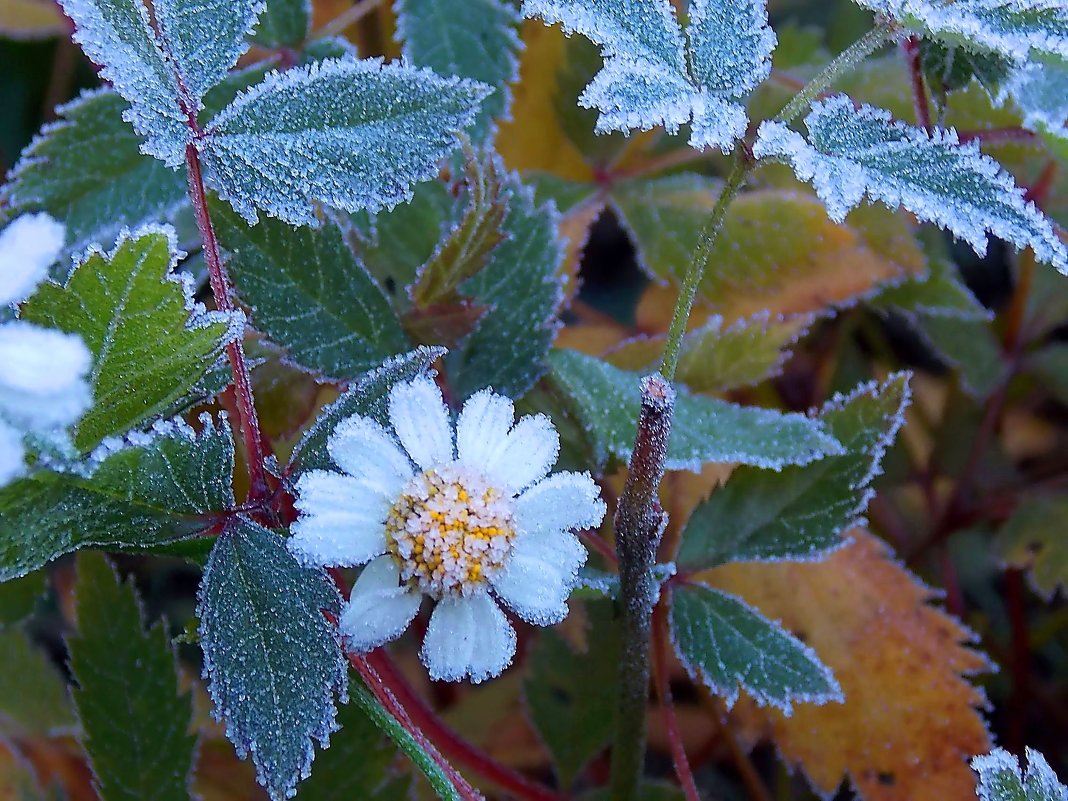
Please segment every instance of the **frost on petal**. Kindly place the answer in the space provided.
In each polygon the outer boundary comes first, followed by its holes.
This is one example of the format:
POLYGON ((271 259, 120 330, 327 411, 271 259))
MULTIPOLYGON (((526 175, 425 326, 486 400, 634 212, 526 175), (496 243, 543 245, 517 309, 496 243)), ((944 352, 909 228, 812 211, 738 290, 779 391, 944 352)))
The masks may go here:
POLYGON ((393 500, 413 473, 411 463, 390 434, 376 422, 368 418, 355 416, 343 420, 335 429, 328 441, 328 450, 333 460, 343 471, 385 498, 393 500))
POLYGON ((485 463, 483 468, 487 476, 491 477, 494 483, 515 494, 545 476, 555 463, 559 453, 560 441, 559 435, 548 417, 540 414, 521 418, 505 439, 504 445, 485 463))
POLYGON ((86 411, 91 401, 90 389, 86 379, 91 363, 90 353, 80 337, 20 321, 15 321, 0 326, 0 415, 29 430, 44 430, 73 423, 86 411))
POLYGON ((448 597, 439 602, 433 612, 420 654, 422 660, 434 680, 459 681, 466 677, 476 683, 497 676, 510 664, 516 650, 516 635, 497 603, 484 591, 468 597, 448 597))
POLYGON ((288 545, 289 550, 306 565, 331 566, 353 566, 365 563, 386 551, 384 522, 389 506, 388 501, 351 477, 324 471, 310 471, 302 476, 297 485, 298 496, 295 503, 302 516, 294 523, 288 545))
POLYGON ((0 487, 9 483, 20 475, 23 469, 24 450, 21 437, 17 431, 0 420, 0 487))
POLYGON ((577 577, 579 568, 586 562, 587 552, 574 534, 560 530, 535 534, 521 534, 514 545, 504 570, 492 580, 493 588, 507 605, 529 623, 543 626, 558 623, 567 616, 568 608, 566 602, 577 577))
POLYGON ((503 445, 514 420, 514 408, 510 399, 487 390, 480 390, 466 401, 457 421, 456 438, 458 461, 469 467, 482 470, 503 445))
POLYGON ((599 488, 588 473, 561 472, 552 475, 532 487, 515 500, 515 512, 517 528, 521 535, 539 536, 553 532, 593 528, 601 524, 606 510, 605 503, 599 498, 599 488))
POLYGON ((426 377, 420 377, 408 383, 395 385, 389 395, 389 413, 390 421, 400 441, 414 461, 425 470, 453 461, 454 456, 452 426, 440 390, 432 380, 426 377))
POLYGON ((0 304, 17 303, 27 298, 48 273, 48 269, 58 258, 63 249, 65 238, 65 227, 45 213, 20 215, 0 232, 0 304))
POLYGON ((386 556, 372 560, 364 569, 352 588, 350 599, 344 608, 340 621, 340 629, 349 647, 360 652, 368 651, 398 637, 407 627, 418 611, 421 601, 421 595, 400 584, 398 567, 392 557, 386 556))
POLYGON ((798 177, 812 183, 832 218, 839 223, 864 196, 893 208, 900 205, 922 219, 946 228, 968 243, 980 254, 986 253, 988 232, 1021 248, 1031 246, 1037 257, 1068 273, 1068 254, 1048 221, 996 161, 980 152, 977 142, 961 144, 954 129, 928 131, 891 120, 890 113, 864 104, 858 110, 847 96, 841 95, 815 103, 805 122, 809 132, 808 141, 779 122, 762 123, 754 149, 754 156, 780 160, 791 165, 798 177))

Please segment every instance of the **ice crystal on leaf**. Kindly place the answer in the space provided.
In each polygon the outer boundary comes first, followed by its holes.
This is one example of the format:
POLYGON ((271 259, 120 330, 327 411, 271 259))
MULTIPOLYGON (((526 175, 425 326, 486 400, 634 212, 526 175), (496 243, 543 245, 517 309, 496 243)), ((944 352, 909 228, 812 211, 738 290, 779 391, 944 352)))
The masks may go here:
POLYGON ((390 208, 412 197, 412 184, 432 178, 437 172, 437 162, 455 148, 455 134, 469 126, 489 88, 473 81, 441 77, 429 70, 375 59, 344 57, 268 75, 264 81, 241 94, 211 122, 197 145, 211 171, 211 182, 240 215, 254 225, 258 208, 288 223, 316 225, 315 202, 349 211, 390 208))
POLYGON ((1035 59, 1017 68, 1002 87, 997 99, 1001 103, 1011 98, 1024 114, 1023 123, 1025 127, 1042 135, 1064 152, 1068 150, 1068 90, 1068 62, 1057 59, 1035 59))
POLYGON ((744 134, 749 119, 741 102, 768 74, 776 37, 768 26, 765 3, 761 0, 747 0, 741 4, 722 0, 694 0, 690 7, 690 23, 685 36, 667 0, 524 0, 523 12, 527 17, 539 16, 549 23, 561 23, 566 31, 581 33, 602 47, 605 64, 580 96, 580 105, 602 111, 596 127, 599 133, 636 128, 647 130, 659 124, 674 134, 682 124, 693 121, 689 144, 696 148, 713 147, 730 152, 734 141, 744 134))
POLYGON ((1068 790, 1059 780, 1041 753, 1031 748, 1025 748, 1025 755, 1028 765, 1023 776, 1016 757, 1003 749, 997 747, 989 754, 975 757, 970 764, 979 775, 980 781, 976 794, 983 801, 1067 801, 1068 790))
POLYGON ((320 470, 305 473, 297 484, 299 517, 288 547, 304 563, 318 566, 367 564, 354 586, 339 625, 350 647, 365 652, 399 636, 415 616, 425 594, 436 602, 420 655, 435 679, 480 681, 497 675, 510 663, 516 647, 516 637, 497 600, 534 625, 550 625, 567 616, 566 601, 587 554, 572 530, 598 525, 606 509, 589 474, 563 472, 547 476, 558 455, 559 438, 549 419, 541 415, 515 420, 512 401, 483 389, 466 402, 454 429, 437 386, 427 377, 393 386, 388 403, 391 432, 369 417, 352 416, 337 426, 329 440, 329 452, 342 473, 320 470))
POLYGON ((790 165, 801 179, 813 184, 832 219, 839 223, 866 196, 871 201, 879 201, 892 208, 902 206, 918 217, 952 231, 982 255, 986 253, 988 232, 1021 248, 1032 246, 1037 257, 1068 273, 1068 255, 1049 222, 997 162, 980 152, 977 142, 961 144, 954 129, 927 131, 892 120, 890 113, 864 104, 858 109, 848 97, 841 95, 816 103, 806 120, 808 139, 777 121, 762 123, 753 152, 759 158, 779 160, 790 165))
MULTIPOLYGON (((80 337, 22 321, 12 321, 0 325, 0 487, 22 472, 24 454, 21 435, 28 432, 45 433, 62 428, 76 421, 90 405, 90 390, 85 378, 91 363, 90 353, 80 337)), ((46 276, 62 249, 65 237, 64 227, 45 214, 20 216, 0 233, 0 304, 11 304, 24 300, 46 276)))

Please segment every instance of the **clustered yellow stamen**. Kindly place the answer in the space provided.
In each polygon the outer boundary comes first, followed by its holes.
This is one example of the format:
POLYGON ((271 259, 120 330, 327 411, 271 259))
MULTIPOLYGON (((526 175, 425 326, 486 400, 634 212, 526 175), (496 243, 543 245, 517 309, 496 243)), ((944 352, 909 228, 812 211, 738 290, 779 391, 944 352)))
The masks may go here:
POLYGON ((452 464, 417 475, 407 485, 390 511, 386 521, 386 535, 389 551, 399 566, 402 580, 417 585, 421 591, 438 599, 450 595, 466 595, 489 580, 503 567, 515 535, 511 498, 494 487, 474 471, 452 464))

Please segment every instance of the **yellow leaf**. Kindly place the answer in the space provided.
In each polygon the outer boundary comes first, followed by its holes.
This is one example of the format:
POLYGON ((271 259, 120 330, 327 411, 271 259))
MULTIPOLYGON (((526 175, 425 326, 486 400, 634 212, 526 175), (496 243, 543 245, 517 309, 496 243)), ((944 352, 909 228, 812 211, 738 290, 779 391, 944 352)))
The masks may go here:
POLYGON ((703 572, 694 577, 745 599, 807 643, 833 671, 845 694, 845 704, 796 705, 791 717, 757 706, 743 696, 731 714, 735 723, 749 742, 770 737, 788 763, 799 763, 819 794, 831 796, 847 777, 865 801, 953 801, 974 798, 975 777, 966 762, 971 756, 989 751, 992 740, 977 710, 985 705, 985 695, 962 677, 990 669, 987 657, 965 646, 972 636, 957 620, 928 604, 934 594, 891 558, 884 542, 858 528, 849 533, 853 541, 820 563, 730 564, 703 572))
POLYGON ((67 28, 66 22, 57 4, 52 0, 4 0, 0 5, 0 34, 17 39, 28 39, 49 38, 66 32, 67 28))

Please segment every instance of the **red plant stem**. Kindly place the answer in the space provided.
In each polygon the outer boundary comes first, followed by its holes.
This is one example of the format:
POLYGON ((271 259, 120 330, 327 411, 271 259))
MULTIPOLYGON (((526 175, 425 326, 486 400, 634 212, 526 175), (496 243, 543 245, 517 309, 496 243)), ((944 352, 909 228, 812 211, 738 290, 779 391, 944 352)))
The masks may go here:
POLYGON ((977 139, 981 144, 996 144, 1012 142, 1029 143, 1036 143, 1040 140, 1037 135, 1031 131, 1018 127, 1006 127, 972 131, 959 131, 959 140, 963 143, 977 139))
POLYGON ((614 550, 597 532, 589 531, 583 531, 581 534, 584 541, 586 542, 606 560, 612 565, 618 566, 618 559, 614 550))
POLYGON ((910 74, 914 106, 918 124, 926 130, 930 131, 932 123, 929 103, 920 60, 920 52, 919 39, 915 36, 911 36, 902 43, 901 47, 906 59, 910 74))
MULTIPOLYGON (((226 349, 231 368, 237 401, 238 421, 246 452, 250 480, 249 501, 259 501, 268 496, 269 492, 264 465, 265 458, 258 418, 254 403, 250 376, 243 350, 243 344, 240 338, 227 345, 226 349)), ((215 232, 207 207, 206 194, 198 152, 192 142, 186 146, 189 194, 203 241, 203 251, 208 268, 209 278, 216 306, 221 312, 233 312, 235 308, 230 293, 230 284, 221 256, 215 232)))
POLYGON ((378 672, 370 663, 371 655, 365 656, 349 652, 348 657, 350 663, 359 674, 370 691, 384 708, 404 727, 420 746, 438 765, 461 797, 470 801, 479 801, 482 797, 456 770, 429 741, 423 731, 412 719, 378 672))
POLYGON ((656 688, 671 750, 675 770, 687 801, 701 801, 687 757, 671 695, 668 671, 668 657, 666 608, 663 598, 654 611, 653 622, 653 670, 656 688))
POLYGON ((1039 176, 1031 186, 1026 190, 1026 198, 1040 207, 1044 204, 1052 188, 1059 169, 1059 162, 1055 159, 1050 159, 1039 176))
POLYGON ((394 697, 411 723, 447 757, 465 766, 518 798, 528 801, 563 801, 564 796, 533 782, 517 772, 501 764, 450 729, 421 696, 417 694, 397 668, 385 650, 380 648, 367 654, 366 661, 379 677, 382 683, 394 697))

